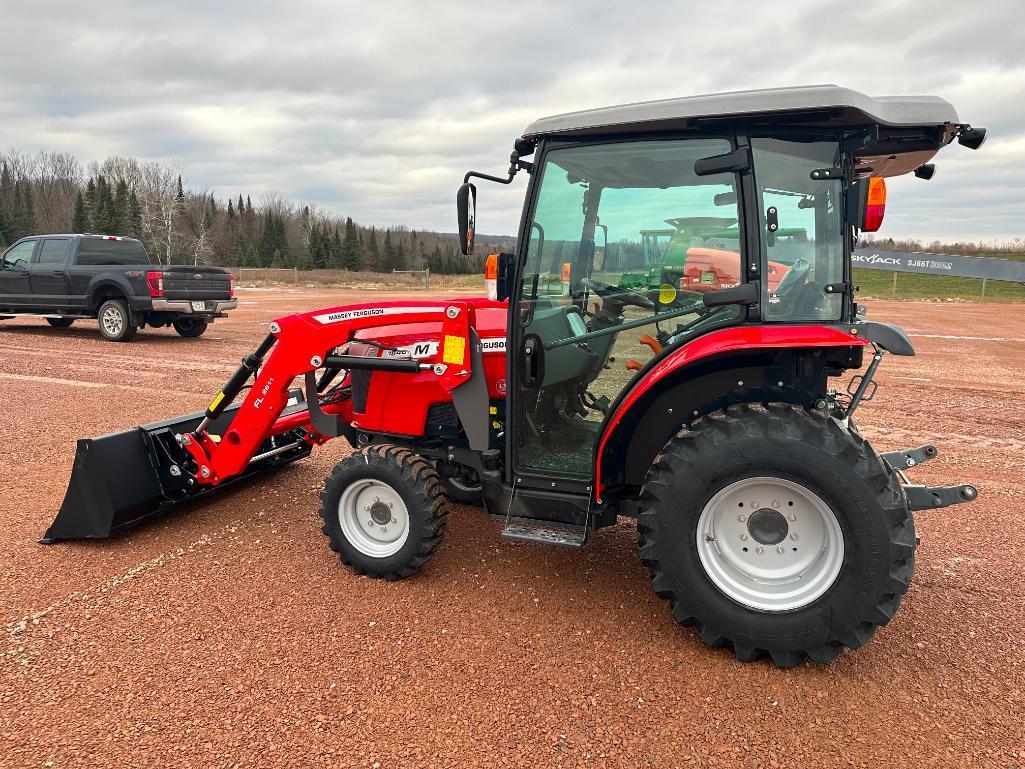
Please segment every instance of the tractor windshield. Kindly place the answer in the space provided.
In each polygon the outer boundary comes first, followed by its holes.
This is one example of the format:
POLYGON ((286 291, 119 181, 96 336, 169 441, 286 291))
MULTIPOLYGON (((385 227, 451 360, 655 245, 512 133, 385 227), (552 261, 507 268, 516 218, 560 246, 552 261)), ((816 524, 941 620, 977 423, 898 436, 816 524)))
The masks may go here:
POLYGON ((732 173, 698 177, 694 172, 695 160, 732 151, 727 139, 699 138, 678 140, 653 140, 561 148, 547 151, 534 209, 520 299, 521 339, 534 338, 544 350, 544 364, 519 399, 518 465, 521 469, 589 476, 598 429, 612 402, 650 358, 665 346, 675 345, 709 327, 737 322, 744 314, 737 305, 706 309, 702 293, 735 285, 742 280, 736 178, 732 173))

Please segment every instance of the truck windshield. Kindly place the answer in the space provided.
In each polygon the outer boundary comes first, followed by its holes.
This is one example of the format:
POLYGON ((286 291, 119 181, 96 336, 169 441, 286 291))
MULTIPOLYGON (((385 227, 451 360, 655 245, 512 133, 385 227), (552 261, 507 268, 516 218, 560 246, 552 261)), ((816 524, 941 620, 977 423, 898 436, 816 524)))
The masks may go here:
POLYGON ((758 189, 762 247, 767 259, 765 278, 762 282, 764 319, 781 321, 840 320, 843 309, 842 294, 825 290, 826 286, 845 281, 842 206, 842 180, 813 180, 811 171, 837 166, 840 162, 839 144, 835 141, 786 140, 778 138, 752 138, 756 182, 758 189))
POLYGON ((150 265, 150 260, 141 242, 133 240, 109 240, 101 238, 82 238, 79 243, 77 254, 75 261, 77 265, 150 265))

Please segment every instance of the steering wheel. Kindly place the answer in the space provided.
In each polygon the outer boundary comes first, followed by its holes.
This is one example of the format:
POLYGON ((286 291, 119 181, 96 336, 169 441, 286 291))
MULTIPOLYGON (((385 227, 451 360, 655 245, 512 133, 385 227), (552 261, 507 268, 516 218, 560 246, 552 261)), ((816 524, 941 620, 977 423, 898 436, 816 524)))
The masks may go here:
POLYGON ((803 258, 798 258, 793 263, 783 278, 778 285, 775 292, 775 296, 779 298, 787 298, 797 290, 803 286, 811 269, 811 265, 809 261, 803 258))
POLYGON ((603 299, 650 310, 656 307, 652 300, 640 292, 611 285, 594 279, 584 278, 581 282, 584 286, 593 291, 603 299))

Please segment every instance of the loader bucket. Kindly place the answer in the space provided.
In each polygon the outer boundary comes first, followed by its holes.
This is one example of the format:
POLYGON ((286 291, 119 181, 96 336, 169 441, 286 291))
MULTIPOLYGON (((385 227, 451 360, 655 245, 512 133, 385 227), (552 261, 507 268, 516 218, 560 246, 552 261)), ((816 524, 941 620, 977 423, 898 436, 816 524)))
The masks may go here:
MULTIPOLYGON (((280 434, 268 440, 246 470, 216 487, 192 487, 187 472, 182 472, 189 458, 174 436, 195 430, 204 417, 203 411, 98 437, 79 440, 67 491, 59 512, 40 542, 47 544, 67 539, 107 538, 189 500, 307 456, 313 448, 302 439, 300 429, 280 434)), ((223 433, 238 410, 236 405, 225 410, 208 428, 212 434, 223 433)), ((293 390, 294 404, 284 411, 285 415, 306 409, 301 390, 293 390)))

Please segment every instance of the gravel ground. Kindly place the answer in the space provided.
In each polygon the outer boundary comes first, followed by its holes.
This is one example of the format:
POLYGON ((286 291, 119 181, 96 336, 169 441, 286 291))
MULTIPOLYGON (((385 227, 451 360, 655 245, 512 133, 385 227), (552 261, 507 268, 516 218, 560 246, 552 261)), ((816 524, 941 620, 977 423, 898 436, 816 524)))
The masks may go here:
POLYGON ((199 340, 183 340, 170 330, 145 331, 129 346, 103 342, 90 322, 59 331, 33 319, 0 322, 0 378, 9 406, 0 428, 5 470, 0 487, 0 766, 227 766, 454 767, 458 766, 1025 767, 1025 602, 1021 590, 1025 527, 1020 525, 1025 454, 1025 319, 1020 306, 874 302, 869 317, 900 323, 913 335, 920 357, 885 361, 879 394, 859 415, 863 431, 882 450, 935 441, 941 456, 913 473, 922 483, 976 482, 981 496, 975 505, 917 514, 922 541, 914 583, 894 620, 865 647, 826 666, 780 671, 764 663, 743 665, 672 622, 665 604, 654 597, 638 559, 635 529, 627 523, 596 534, 581 552, 505 542, 496 524, 467 508, 454 508, 447 538, 423 573, 401 583, 381 583, 341 568, 319 531, 316 514, 321 480, 348 449, 338 440, 274 477, 225 494, 110 541, 42 546, 35 543, 61 503, 77 439, 200 409, 280 314, 354 300, 353 292, 300 290, 241 291, 241 308, 199 340))

